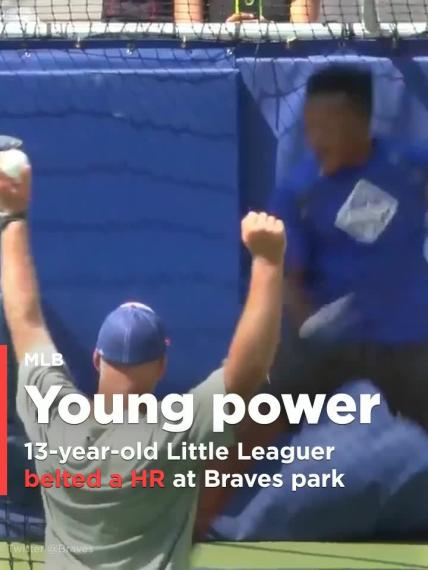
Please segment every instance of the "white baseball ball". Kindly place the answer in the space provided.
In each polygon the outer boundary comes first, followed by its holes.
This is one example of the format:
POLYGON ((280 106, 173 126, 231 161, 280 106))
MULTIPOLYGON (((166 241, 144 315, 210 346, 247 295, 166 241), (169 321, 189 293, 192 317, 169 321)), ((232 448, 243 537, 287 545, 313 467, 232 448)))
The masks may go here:
POLYGON ((11 149, 4 151, 0 151, 0 170, 9 177, 16 180, 20 179, 25 168, 29 166, 30 162, 26 154, 22 151, 18 149, 11 149))

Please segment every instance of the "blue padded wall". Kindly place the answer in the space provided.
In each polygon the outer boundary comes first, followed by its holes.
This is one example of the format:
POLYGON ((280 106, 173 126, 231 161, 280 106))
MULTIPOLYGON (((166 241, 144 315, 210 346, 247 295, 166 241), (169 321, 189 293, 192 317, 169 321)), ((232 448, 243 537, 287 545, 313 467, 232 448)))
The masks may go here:
MULTIPOLYGON (((162 43, 130 51, 108 44, 87 49, 0 50, 0 131, 22 137, 34 164, 34 204, 31 214, 34 252, 47 316, 59 349, 65 354, 79 386, 89 393, 96 387, 90 358, 99 325, 107 312, 122 301, 139 298, 152 305, 165 318, 171 339, 170 369, 158 393, 185 390, 208 374, 223 358, 240 308, 249 266, 239 244, 239 218, 250 208, 263 208, 270 193, 305 149, 301 117, 305 80, 316 67, 338 59, 371 65, 376 75, 375 131, 416 139, 428 136, 428 58, 415 55, 405 43, 395 53, 373 41, 346 48, 311 41, 288 50, 281 46, 200 47, 185 50, 162 43)), ((292 495, 280 489, 241 490, 214 525, 210 536, 228 539, 342 539, 413 535, 428 531, 428 438, 417 427, 392 416, 384 405, 371 426, 333 426, 324 421, 320 426, 306 427, 291 440, 285 436, 280 443, 336 445, 334 467, 347 472, 346 492, 302 492, 292 495)), ((19 496, 19 486, 13 485, 11 498, 18 510, 24 502, 33 507, 38 501, 19 496)), ((371 384, 356 383, 346 388, 353 394, 375 390, 371 384)), ((257 470, 290 472, 290 468, 271 463, 257 465, 257 470)), ((11 445, 19 447, 20 427, 16 421, 10 427, 11 445)), ((309 463, 300 468, 309 472, 330 469, 333 465, 309 463)), ((414 41, 411 49, 423 54, 427 48, 414 41)), ((15 460, 12 478, 23 468, 15 460)))
POLYGON ((126 55, 126 50, 112 49, 84 53, 47 50, 29 54, 4 51, 0 58, 3 69, 0 96, 1 130, 23 138, 34 165, 33 247, 47 314, 60 349, 67 356, 79 387, 92 392, 95 379, 91 364, 91 354, 103 316, 121 302, 138 298, 153 306, 165 319, 171 340, 170 369, 160 392, 188 389, 222 361, 238 308, 239 236, 237 71, 215 63, 215 51, 208 61, 205 52, 180 59, 180 50, 156 58, 157 50, 126 55), (149 69, 154 60, 157 68, 149 69))

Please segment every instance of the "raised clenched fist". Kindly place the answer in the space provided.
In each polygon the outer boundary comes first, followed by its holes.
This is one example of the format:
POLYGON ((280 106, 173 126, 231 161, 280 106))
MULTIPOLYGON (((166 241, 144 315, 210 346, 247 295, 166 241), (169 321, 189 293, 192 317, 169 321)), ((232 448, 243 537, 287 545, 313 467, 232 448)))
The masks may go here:
POLYGON ((284 255, 286 244, 285 228, 282 221, 273 216, 263 213, 250 212, 242 221, 241 228, 242 239, 245 245, 253 257, 261 257, 273 263, 278 263, 282 261, 284 255))

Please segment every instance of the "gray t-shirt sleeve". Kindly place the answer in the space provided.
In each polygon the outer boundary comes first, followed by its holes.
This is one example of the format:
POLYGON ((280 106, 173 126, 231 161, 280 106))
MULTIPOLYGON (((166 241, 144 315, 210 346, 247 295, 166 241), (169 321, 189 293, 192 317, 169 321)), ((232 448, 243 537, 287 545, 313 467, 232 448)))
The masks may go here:
POLYGON ((31 352, 32 356, 37 354, 37 359, 30 360, 27 362, 24 360, 19 363, 18 374, 18 382, 16 400, 17 412, 25 427, 28 437, 34 441, 42 437, 47 428, 47 424, 39 424, 37 421, 37 409, 26 390, 26 386, 35 386, 43 399, 46 395, 52 386, 62 386, 61 390, 53 402, 50 408, 50 424, 57 415, 57 410, 60 399, 69 393, 77 393, 78 391, 74 385, 67 369, 65 365, 57 366, 44 365, 44 363, 48 363, 52 362, 52 357, 57 351, 53 343, 34 348, 31 352))
POLYGON ((213 432, 214 413, 213 396, 216 394, 225 395, 226 393, 224 374, 224 369, 222 368, 212 373, 207 379, 192 390, 194 411, 193 418, 193 423, 187 435, 188 441, 195 443, 207 443, 212 442, 216 445, 232 446, 235 442, 235 432, 234 427, 226 424, 223 432, 213 432))

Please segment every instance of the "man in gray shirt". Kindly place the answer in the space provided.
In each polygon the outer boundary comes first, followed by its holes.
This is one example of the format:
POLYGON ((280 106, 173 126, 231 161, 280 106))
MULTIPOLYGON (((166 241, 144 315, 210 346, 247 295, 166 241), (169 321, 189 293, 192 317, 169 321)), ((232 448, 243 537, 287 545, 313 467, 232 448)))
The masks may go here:
MULTIPOLYGON (((2 206, 1 281, 5 312, 19 366, 17 408, 32 443, 46 443, 47 447, 36 456, 37 476, 67 471, 85 478, 99 470, 101 484, 92 488, 86 485, 79 487, 62 484, 42 489, 47 524, 46 535, 46 568, 53 570, 185 570, 189 568, 198 486, 173 487, 175 475, 193 470, 198 474, 202 469, 202 461, 168 460, 168 449, 179 451, 183 442, 231 446, 235 439, 230 427, 220 434, 213 431, 213 394, 236 393, 247 400, 260 388, 270 368, 278 342, 282 309, 282 283, 285 237, 283 223, 265 214, 250 213, 242 222, 242 239, 252 255, 252 273, 247 301, 233 337, 225 365, 193 390, 193 424, 186 432, 173 432, 162 429, 162 421, 150 424, 148 414, 140 412, 139 423, 99 424, 92 413, 86 421, 76 425, 65 423, 57 407, 65 395, 79 395, 65 366, 44 366, 40 363, 51 362, 56 351, 42 314, 36 277, 29 246, 26 216, 30 200, 31 174, 29 168, 18 183, 0 174, 0 199, 2 206), (49 395, 51 387, 60 385, 61 391, 51 405, 47 424, 37 422, 37 409, 27 390, 31 386, 43 397, 49 395), (133 486, 133 474, 156 469, 164 472, 163 486, 133 486), (156 446, 156 458, 136 457, 128 461, 110 450, 120 451, 124 446, 139 447, 156 446), (81 455, 52 455, 49 451, 80 447, 81 455), (108 484, 113 473, 123 482, 119 487, 113 488, 108 484), (25 355, 39 355, 39 364, 27 364, 25 355), (93 449, 107 450, 103 457, 88 453, 93 449)), ((115 396, 151 394, 164 373, 166 345, 164 330, 159 317, 148 307, 139 303, 125 303, 108 316, 101 327, 94 355, 94 363, 99 373, 98 394, 104 396, 106 413, 115 406, 115 396)))

